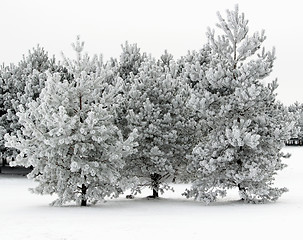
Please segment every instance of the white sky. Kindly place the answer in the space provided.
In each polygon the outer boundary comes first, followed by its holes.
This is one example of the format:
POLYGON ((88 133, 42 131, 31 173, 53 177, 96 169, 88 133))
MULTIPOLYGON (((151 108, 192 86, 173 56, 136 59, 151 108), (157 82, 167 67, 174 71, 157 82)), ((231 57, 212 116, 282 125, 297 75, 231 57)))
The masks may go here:
POLYGON ((17 63, 27 51, 39 44, 45 48, 51 55, 55 54, 57 60, 61 60, 61 50, 69 57, 74 57, 71 46, 78 34, 85 41, 86 51, 90 54, 103 54, 106 61, 111 57, 118 57, 121 52, 121 46, 126 40, 132 43, 137 43, 142 52, 150 53, 155 57, 159 57, 166 49, 174 55, 175 59, 187 53, 187 50, 199 50, 206 42, 205 32, 208 26, 214 28, 217 21, 216 11, 220 11, 224 17, 225 9, 233 9, 238 2, 240 11, 245 13, 252 33, 257 30, 265 29, 267 39, 265 44, 270 51, 272 45, 276 47, 277 58, 274 71, 270 79, 279 78, 278 99, 287 105, 296 101, 303 102, 303 80, 301 76, 303 49, 302 3, 298 0, 279 1, 269 0, 240 0, 236 1, 228 0, 155 0, 151 1, 141 0, 87 0, 83 1, 73 0, 0 0, 1 5, 0 24, 0 63, 17 63))

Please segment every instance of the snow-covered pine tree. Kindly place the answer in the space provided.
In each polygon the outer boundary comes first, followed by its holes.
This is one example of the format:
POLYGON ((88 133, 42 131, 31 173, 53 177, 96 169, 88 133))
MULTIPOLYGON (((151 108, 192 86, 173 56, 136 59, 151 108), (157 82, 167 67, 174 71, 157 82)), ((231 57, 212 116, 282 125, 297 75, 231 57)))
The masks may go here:
MULTIPOLYGON (((275 91, 278 85, 276 80, 266 86, 262 80, 272 72, 275 55, 274 50, 269 52, 260 49, 265 38, 264 31, 255 33, 251 36, 248 35, 248 21, 244 18, 244 14, 239 14, 237 5, 234 11, 228 11, 226 20, 218 13, 219 20, 218 27, 223 30, 223 35, 215 37, 215 32, 211 30, 207 32, 210 50, 210 60, 207 64, 206 70, 200 69, 194 76, 198 79, 191 81, 198 82, 200 89, 190 102, 199 111, 207 126, 209 132, 194 149, 189 159, 190 163, 187 170, 193 175, 192 188, 185 193, 185 195, 208 203, 216 200, 217 196, 225 196, 227 189, 238 188, 242 199, 248 202, 255 202, 276 201, 287 188, 277 188, 273 186, 274 180, 278 170, 282 169, 286 166, 282 162, 282 158, 289 156, 281 152, 285 141, 290 137, 294 123, 292 116, 283 105, 277 102, 275 91)), ((192 66, 191 71, 196 67, 192 66)))
POLYGON ((121 97, 119 93, 122 80, 117 78, 115 84, 111 85, 105 81, 108 69, 104 67, 101 60, 97 57, 90 58, 87 54, 82 54, 84 44, 78 39, 74 47, 77 54, 77 60, 73 61, 65 58, 66 67, 74 79, 64 79, 64 75, 57 73, 49 73, 45 86, 37 100, 29 103, 27 109, 21 108, 17 114, 19 118, 19 122, 22 126, 22 131, 18 131, 16 135, 6 135, 6 146, 15 148, 20 151, 13 165, 33 166, 33 171, 27 176, 40 184, 31 191, 41 194, 57 194, 58 199, 51 204, 61 205, 67 202, 74 201, 82 206, 102 200, 106 197, 116 197, 122 192, 121 176, 120 172, 124 165, 124 157, 134 152, 135 142, 135 130, 129 135, 128 139, 123 139, 121 132, 114 124, 114 111, 121 97))
POLYGON ((64 69, 56 64, 54 57, 50 58, 48 57, 48 53, 39 45, 31 51, 28 52, 28 55, 24 55, 22 60, 16 65, 12 64, 8 66, 2 66, 0 72, 1 85, 0 88, 1 93, 0 98, 0 125, 2 130, 0 130, 0 157, 5 161, 11 161, 17 153, 14 149, 9 149, 4 146, 4 137, 5 133, 16 133, 16 131, 20 129, 20 125, 18 123, 18 118, 16 114, 21 103, 26 109, 26 104, 32 100, 35 100, 39 95, 43 87, 46 80, 46 76, 45 71, 48 70, 52 72, 55 71, 59 71, 64 74, 64 69))
POLYGON ((179 68, 177 64, 171 59, 165 65, 148 56, 142 63, 137 75, 132 75, 130 91, 126 93, 127 121, 130 131, 135 127, 138 131, 138 152, 129 156, 124 169, 125 176, 136 178, 132 190, 135 192, 140 191, 141 188, 147 186, 153 190, 152 198, 156 198, 165 190, 170 188, 168 184, 177 179, 182 177, 187 165, 186 154, 190 153, 192 148, 197 143, 192 135, 200 130, 195 122, 191 120, 191 116, 187 106, 188 99, 190 98, 190 88, 186 82, 177 77, 179 68))
MULTIPOLYGON (((298 136, 298 141, 300 141, 299 144, 301 145, 303 144, 302 140, 303 142, 303 104, 298 102, 295 102, 295 103, 289 106, 288 109, 290 112, 296 115, 297 115, 296 127, 299 129, 298 136)), ((292 138, 296 138, 296 136, 292 136, 292 138)))

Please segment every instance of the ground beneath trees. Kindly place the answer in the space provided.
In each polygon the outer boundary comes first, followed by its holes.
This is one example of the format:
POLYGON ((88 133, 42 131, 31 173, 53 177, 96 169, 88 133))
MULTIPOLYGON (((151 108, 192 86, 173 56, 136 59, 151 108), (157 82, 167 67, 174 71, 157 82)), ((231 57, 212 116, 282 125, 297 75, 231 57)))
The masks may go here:
POLYGON ((47 205, 55 198, 51 196, 40 196, 29 193, 27 188, 35 186, 34 182, 21 176, 0 175, 0 240, 23 240, 28 239, 42 240, 115 239, 131 240, 142 239, 146 240, 153 239, 188 239, 193 240, 216 239, 298 239, 302 236, 303 208, 303 147, 288 147, 284 149, 293 156, 285 161, 289 166, 277 176, 277 186, 290 188, 289 192, 285 194, 275 203, 259 205, 249 205, 241 202, 236 191, 231 191, 226 198, 208 206, 204 206, 200 203, 185 199, 180 195, 188 185, 174 185, 176 192, 169 192, 163 195, 157 200, 148 200, 144 197, 151 193, 148 189, 134 199, 129 200, 122 196, 118 199, 108 201, 99 205, 88 207, 77 207, 72 205, 63 207, 51 207, 47 205))

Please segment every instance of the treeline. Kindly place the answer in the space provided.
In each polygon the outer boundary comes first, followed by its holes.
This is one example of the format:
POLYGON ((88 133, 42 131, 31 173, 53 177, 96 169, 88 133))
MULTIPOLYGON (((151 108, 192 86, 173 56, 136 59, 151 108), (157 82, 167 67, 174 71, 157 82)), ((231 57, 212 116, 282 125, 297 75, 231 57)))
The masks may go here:
POLYGON ((261 48, 265 38, 264 31, 248 34, 248 20, 236 9, 228 12, 226 20, 219 14, 218 26, 223 34, 217 36, 213 30, 207 31, 208 41, 199 51, 192 51, 176 60, 166 50, 159 60, 141 52, 136 44, 124 43, 120 59, 111 59, 105 62, 98 56, 89 56, 83 53, 84 43, 78 38, 73 47, 76 53, 76 60, 64 57, 63 63, 56 62, 40 47, 34 48, 18 65, 2 66, 0 73, 1 92, 0 105, 0 144, 1 158, 6 159, 14 166, 19 165, 34 168, 28 176, 40 183, 32 192, 43 194, 57 194, 58 198, 53 204, 60 205, 70 201, 75 201, 83 206, 95 203, 107 197, 117 197, 129 188, 135 195, 144 187, 151 187, 153 199, 171 188, 170 183, 191 183, 191 188, 185 190, 184 195, 206 203, 214 202, 219 196, 224 197, 228 189, 237 188, 243 201, 256 203, 276 200, 288 189, 273 187, 274 175, 285 167, 281 160, 289 155, 281 152, 285 141, 296 135, 298 130, 296 126, 297 116, 276 100, 277 80, 266 85, 261 81, 272 72, 275 55, 274 49, 268 52, 261 48))

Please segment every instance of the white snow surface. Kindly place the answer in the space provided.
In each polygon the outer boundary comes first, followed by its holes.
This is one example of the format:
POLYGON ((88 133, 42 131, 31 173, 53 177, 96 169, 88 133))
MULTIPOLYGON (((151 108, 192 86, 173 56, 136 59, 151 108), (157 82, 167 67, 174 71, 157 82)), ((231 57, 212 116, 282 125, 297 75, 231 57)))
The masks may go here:
POLYGON ((147 200, 146 196, 150 194, 150 189, 144 190, 141 195, 137 196, 132 200, 128 200, 123 196, 94 206, 80 207, 73 205, 61 207, 52 207, 48 205, 56 196, 42 196, 31 194, 27 189, 36 185, 33 181, 20 176, 0 175, 0 240, 7 240, 65 240, 116 239, 131 240, 142 239, 146 240, 153 239, 186 239, 190 240, 215 239, 301 239, 302 235, 303 211, 303 147, 288 147, 283 150, 292 154, 291 158, 284 160, 289 166, 276 176, 276 186, 289 188, 289 192, 285 194, 275 203, 257 205, 240 202, 237 191, 230 191, 227 197, 207 206, 193 200, 186 199, 180 194, 190 185, 174 185, 175 192, 167 192, 157 200, 147 200))

